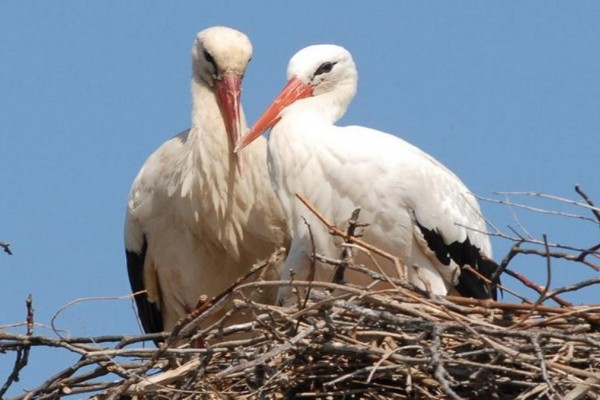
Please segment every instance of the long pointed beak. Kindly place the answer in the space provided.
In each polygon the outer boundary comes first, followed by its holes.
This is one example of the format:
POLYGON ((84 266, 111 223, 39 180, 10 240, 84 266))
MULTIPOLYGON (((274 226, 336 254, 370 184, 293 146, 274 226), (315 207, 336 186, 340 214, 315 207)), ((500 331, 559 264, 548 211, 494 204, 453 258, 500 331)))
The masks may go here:
MULTIPOLYGON (((231 146, 235 146, 240 139, 242 132, 240 107, 241 81, 240 77, 234 73, 225 73, 221 79, 215 81, 215 90, 219 107, 222 115, 229 138, 231 146)), ((241 158, 236 154, 234 154, 236 165, 239 171, 241 171, 241 158)))
POLYGON ((312 86, 303 82, 294 76, 289 80, 284 88, 253 126, 237 143, 234 151, 238 152, 248 145, 263 133, 271 128, 279 121, 282 110, 297 100, 311 96, 313 88, 312 86))

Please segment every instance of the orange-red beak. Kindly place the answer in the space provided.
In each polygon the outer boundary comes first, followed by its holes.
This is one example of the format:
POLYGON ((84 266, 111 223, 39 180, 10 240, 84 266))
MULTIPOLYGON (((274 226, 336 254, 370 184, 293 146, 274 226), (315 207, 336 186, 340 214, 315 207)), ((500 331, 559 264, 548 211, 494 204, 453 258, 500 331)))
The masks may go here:
POLYGON ((313 87, 294 77, 289 80, 284 88, 258 120, 254 124, 250 130, 238 141, 234 151, 237 152, 241 150, 257 138, 264 132, 271 128, 279 121, 282 110, 297 100, 311 96, 313 87))
MULTIPOLYGON (((242 131, 240 109, 241 79, 236 73, 225 73, 221 79, 215 81, 215 90, 219 107, 222 115, 229 138, 231 146, 235 146, 240 139, 242 131)), ((237 169, 241 171, 241 164, 238 156, 234 154, 237 169)))

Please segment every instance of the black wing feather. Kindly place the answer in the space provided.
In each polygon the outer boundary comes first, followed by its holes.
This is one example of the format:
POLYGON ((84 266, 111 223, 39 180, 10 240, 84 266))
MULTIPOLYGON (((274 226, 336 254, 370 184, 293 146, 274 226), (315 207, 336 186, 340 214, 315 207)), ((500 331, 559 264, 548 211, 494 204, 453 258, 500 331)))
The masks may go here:
MULTIPOLYGON (((148 300, 147 292, 136 295, 135 298, 139 317, 146 333, 157 333, 162 332, 164 328, 163 324, 162 315, 156 304, 148 300)), ((147 241, 145 237, 141 253, 134 252, 126 249, 127 268, 132 292, 135 293, 145 290, 144 281, 144 264, 147 251, 147 241)))
POLYGON ((494 261, 482 255, 479 248, 471 243, 469 237, 463 242, 456 241, 448 245, 445 244, 439 232, 435 229, 430 230, 416 222, 427 243, 429 248, 433 251, 439 261, 445 265, 449 265, 451 260, 461 267, 461 271, 458 283, 455 288, 462 296, 480 299, 497 299, 497 285, 499 281, 489 284, 467 269, 462 267, 468 265, 490 280, 499 266, 494 261))

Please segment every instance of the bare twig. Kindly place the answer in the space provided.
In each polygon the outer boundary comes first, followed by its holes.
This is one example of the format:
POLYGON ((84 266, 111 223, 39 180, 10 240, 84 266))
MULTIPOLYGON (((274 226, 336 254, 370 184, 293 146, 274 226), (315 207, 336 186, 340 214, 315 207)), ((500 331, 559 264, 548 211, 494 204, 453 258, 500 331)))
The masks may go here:
POLYGON ((592 210, 595 209, 600 211, 597 207, 588 203, 583 203, 570 199, 548 194, 538 192, 516 191, 499 191, 493 193, 501 195, 518 196, 534 197, 545 199, 561 202, 567 204, 573 205, 578 207, 585 208, 592 210))
MULTIPOLYGON (((305 197, 298 193, 296 193, 296 197, 324 224, 325 224, 331 233, 342 238, 348 242, 359 245, 364 248, 393 262, 398 271, 403 271, 402 261, 399 257, 382 250, 353 236, 349 236, 346 232, 337 227, 325 218, 305 197)), ((401 278, 405 278, 402 275, 401 278)))
MULTIPOLYGON (((22 369, 25 368, 28 362, 31 346, 27 344, 24 344, 16 348, 16 358, 11 372, 3 385, 0 389, 0 399, 3 397, 13 383, 19 380, 19 375, 22 369)), ((26 335, 29 337, 33 335, 34 319, 34 314, 32 296, 30 293, 26 300, 26 335)))
MULTIPOLYGON (((351 248, 348 246, 344 246, 342 252, 341 260, 342 262, 336 266, 334 275, 333 280, 334 283, 342 283, 344 280, 344 275, 345 269, 349 262, 351 262, 352 254, 351 248)), ((357 237, 356 230, 357 228, 364 227, 368 226, 368 224, 359 224, 358 220, 360 212, 360 208, 356 208, 352 213, 351 217, 348 222, 348 226, 346 230, 346 234, 348 238, 353 237, 357 237)), ((349 239, 345 239, 345 243, 350 243, 349 239)))
MULTIPOLYGON (((538 298, 532 306, 532 307, 528 314, 522 317, 522 319, 512 326, 515 328, 520 326, 522 322, 526 320, 536 311, 537 307, 543 303, 550 288, 551 282, 551 259, 549 255, 547 255, 546 258, 546 283, 544 287, 540 289, 537 285, 532 285, 539 294, 538 298)), ((543 234, 543 238, 545 245, 546 250, 546 254, 549 254, 549 249, 546 234, 543 234)))
POLYGON ((579 185, 575 185, 575 190, 586 202, 591 208, 590 209, 594 215, 597 221, 600 223, 600 210, 588 196, 581 188, 579 185))
MULTIPOLYGON (((311 244, 312 253, 310 259, 309 274, 307 280, 310 282, 314 281, 316 270, 316 251, 314 238, 311 226, 304 217, 303 219, 308 231, 311 244)), ((300 308, 305 308, 308 301, 310 295, 311 287, 308 287, 306 291, 304 299, 302 304, 300 308)))
MULTIPOLYGON (((509 208, 513 217, 517 222, 518 220, 515 214, 513 208, 523 209, 524 210, 546 215, 550 215, 558 217, 568 218, 582 220, 595 223, 599 222, 592 218, 578 214, 560 211, 551 210, 514 202, 508 199, 508 194, 516 194, 511 192, 507 193, 502 192, 496 194, 504 194, 504 200, 495 199, 490 197, 478 196, 478 198, 484 201, 505 206, 509 208)), ((575 204, 581 205, 581 203, 572 202, 575 204)), ((521 225, 519 221, 517 225, 521 225)))
POLYGON ((142 292, 138 292, 130 295, 118 296, 103 296, 91 297, 79 298, 69 302, 58 309, 54 314, 51 319, 51 327, 54 332, 57 336, 62 337, 62 330, 57 328, 55 322, 61 313, 73 306, 80 303, 111 300, 116 300, 129 299, 142 292))

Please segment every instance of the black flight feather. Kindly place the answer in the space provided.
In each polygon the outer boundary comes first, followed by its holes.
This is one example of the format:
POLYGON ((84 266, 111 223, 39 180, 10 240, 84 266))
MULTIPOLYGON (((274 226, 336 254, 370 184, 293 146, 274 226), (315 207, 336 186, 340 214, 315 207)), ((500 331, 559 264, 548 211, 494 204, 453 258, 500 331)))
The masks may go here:
MULTIPOLYGON (((146 292, 135 295, 135 301, 137 306, 138 312, 143 328, 146 333, 158 333, 163 331, 164 327, 161 313, 156 304, 148 300, 148 296, 146 292)), ((126 250, 126 254, 128 273, 132 292, 135 293, 145 290, 144 281, 144 263, 147 250, 147 242, 145 236, 141 254, 134 251, 126 250)))
POLYGON ((428 229, 416 222, 426 241, 428 246, 434 253, 439 261, 445 265, 449 265, 451 260, 461 267, 461 271, 458 283, 455 287, 461 296, 482 299, 497 299, 497 286, 498 282, 487 283, 476 275, 463 267, 468 265, 490 280, 499 266, 493 260, 489 259, 482 255, 479 248, 471 243, 469 237, 463 242, 456 241, 449 244, 445 244, 439 232, 435 229, 428 229))

